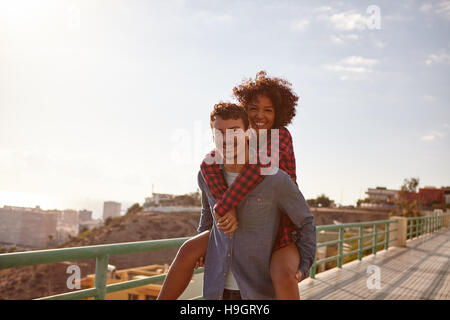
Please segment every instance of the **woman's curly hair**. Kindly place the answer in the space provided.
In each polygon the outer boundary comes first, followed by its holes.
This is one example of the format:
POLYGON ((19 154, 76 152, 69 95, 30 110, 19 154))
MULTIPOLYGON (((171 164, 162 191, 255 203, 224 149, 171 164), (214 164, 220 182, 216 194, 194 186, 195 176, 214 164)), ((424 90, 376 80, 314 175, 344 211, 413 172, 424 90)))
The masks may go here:
POLYGON ((264 71, 259 71, 254 80, 251 79, 245 80, 239 85, 233 88, 233 94, 242 106, 247 110, 248 104, 254 100, 260 94, 268 96, 272 101, 275 111, 274 128, 280 128, 291 123, 292 120, 296 113, 296 109, 298 97, 292 90, 291 83, 283 79, 274 77, 267 77, 267 73, 264 71))

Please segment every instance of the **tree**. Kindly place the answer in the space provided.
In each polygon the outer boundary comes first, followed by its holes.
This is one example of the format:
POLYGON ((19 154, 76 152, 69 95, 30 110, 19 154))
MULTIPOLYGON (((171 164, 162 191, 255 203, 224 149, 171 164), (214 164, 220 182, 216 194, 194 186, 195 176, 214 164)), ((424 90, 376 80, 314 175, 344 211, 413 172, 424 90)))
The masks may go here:
POLYGON ((316 198, 316 202, 319 207, 330 207, 330 206, 332 202, 325 194, 321 194, 320 196, 316 198))
POLYGON ((307 200, 307 204, 311 207, 330 207, 333 201, 328 198, 325 194, 322 194, 315 199, 309 199, 307 200))
POLYGON ((420 216, 420 212, 419 207, 416 200, 410 200, 405 196, 409 193, 416 193, 417 188, 419 184, 419 178, 404 179, 403 184, 400 189, 398 196, 394 201, 394 214, 396 215, 408 217, 415 217, 420 216))
POLYGON ((140 203, 136 203, 134 204, 129 208, 128 209, 125 215, 131 215, 136 213, 142 210, 143 208, 138 204, 140 203))
POLYGON ((408 179, 404 179, 404 182, 402 186, 401 187, 401 191, 406 192, 413 192, 415 193, 419 184, 419 177, 416 178, 415 177, 408 179))

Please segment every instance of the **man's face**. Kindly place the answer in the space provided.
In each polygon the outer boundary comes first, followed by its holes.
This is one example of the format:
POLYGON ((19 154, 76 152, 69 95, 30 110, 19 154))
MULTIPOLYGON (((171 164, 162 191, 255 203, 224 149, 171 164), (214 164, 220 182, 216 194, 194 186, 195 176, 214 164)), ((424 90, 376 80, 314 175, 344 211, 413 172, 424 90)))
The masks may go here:
POLYGON ((247 105, 248 116, 251 127, 258 131, 260 129, 271 129, 274 123, 275 119, 275 110, 273 104, 271 100, 268 96, 264 95, 259 95, 247 105))
POLYGON ((245 143, 238 143, 238 140, 242 139, 246 142, 245 132, 246 130, 242 119, 223 119, 219 116, 216 116, 212 124, 213 128, 213 138, 217 149, 221 155, 225 163, 229 164, 234 163, 238 163, 238 155, 245 156, 245 143), (219 136, 220 134, 223 140, 221 140, 219 136), (227 148, 227 145, 231 147, 227 148))

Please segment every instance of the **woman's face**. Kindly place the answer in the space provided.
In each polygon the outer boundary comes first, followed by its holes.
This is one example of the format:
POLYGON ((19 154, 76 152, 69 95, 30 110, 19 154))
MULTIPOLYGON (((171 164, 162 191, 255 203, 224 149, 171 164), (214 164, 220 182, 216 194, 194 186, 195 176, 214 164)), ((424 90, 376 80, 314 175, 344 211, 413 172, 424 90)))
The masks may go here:
POLYGON ((268 96, 262 95, 258 95, 253 101, 248 104, 247 109, 250 126, 256 130, 263 129, 271 129, 274 123, 275 117, 275 109, 271 100, 268 96))

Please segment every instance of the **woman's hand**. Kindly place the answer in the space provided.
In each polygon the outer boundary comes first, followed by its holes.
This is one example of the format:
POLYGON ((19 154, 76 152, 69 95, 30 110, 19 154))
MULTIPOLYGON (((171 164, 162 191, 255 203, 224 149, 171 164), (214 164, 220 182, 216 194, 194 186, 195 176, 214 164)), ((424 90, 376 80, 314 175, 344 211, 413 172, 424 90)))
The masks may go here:
POLYGON ((296 276, 297 281, 299 282, 303 279, 303 275, 302 275, 301 271, 297 271, 296 276))
POLYGON ((218 217, 216 214, 216 218, 218 222, 217 225, 218 228, 231 237, 234 232, 238 227, 238 223, 235 209, 233 208, 222 217, 218 217))
POLYGON ((200 257, 198 261, 197 260, 195 267, 193 268, 198 269, 200 267, 204 267, 204 257, 202 257, 204 256, 200 257))

